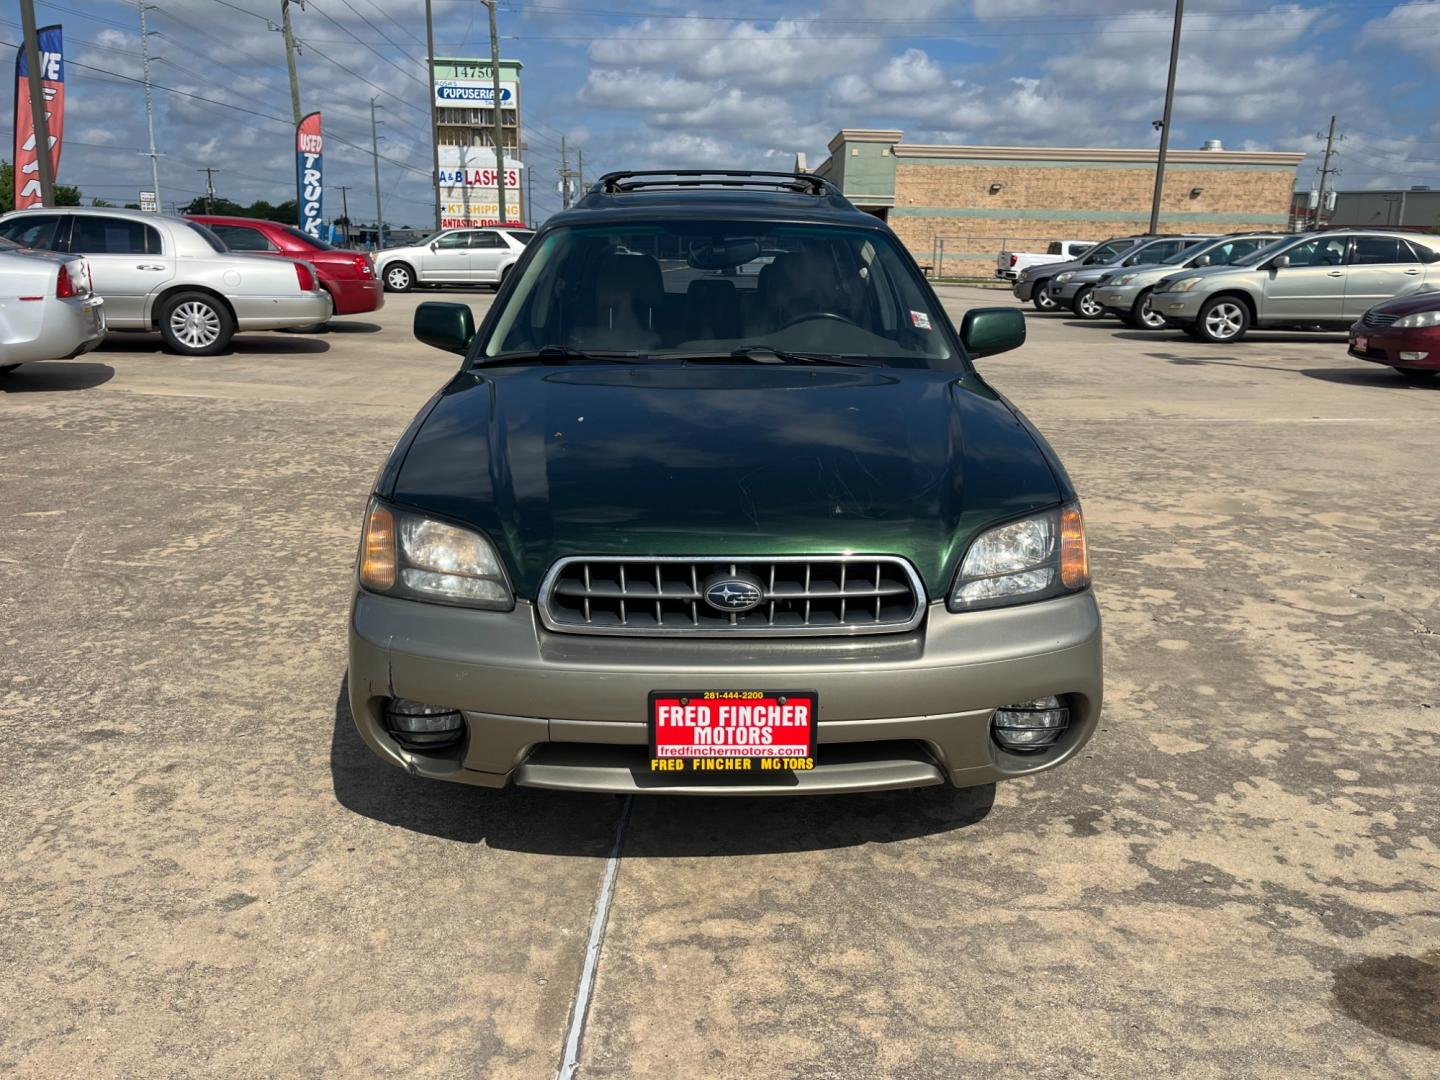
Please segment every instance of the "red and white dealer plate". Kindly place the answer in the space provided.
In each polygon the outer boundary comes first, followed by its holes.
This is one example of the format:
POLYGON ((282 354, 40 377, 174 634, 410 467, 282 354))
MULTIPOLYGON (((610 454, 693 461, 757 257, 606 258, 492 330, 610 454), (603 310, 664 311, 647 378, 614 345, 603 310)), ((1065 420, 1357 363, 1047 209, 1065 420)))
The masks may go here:
POLYGON ((818 713, 818 695, 813 691, 706 690, 698 691, 654 691, 650 694, 648 716, 651 771, 676 773, 777 772, 808 770, 814 767, 818 713))

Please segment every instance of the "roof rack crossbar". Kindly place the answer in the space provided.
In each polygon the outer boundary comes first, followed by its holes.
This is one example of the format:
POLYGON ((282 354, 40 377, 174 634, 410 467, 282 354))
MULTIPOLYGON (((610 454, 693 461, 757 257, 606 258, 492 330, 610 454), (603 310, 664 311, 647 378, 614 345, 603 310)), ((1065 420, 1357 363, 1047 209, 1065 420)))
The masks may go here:
POLYGON ((774 188, 818 195, 839 192, 828 180, 815 174, 742 170, 692 170, 617 171, 603 175, 590 190, 608 193, 623 193, 647 187, 697 187, 701 186, 774 188))

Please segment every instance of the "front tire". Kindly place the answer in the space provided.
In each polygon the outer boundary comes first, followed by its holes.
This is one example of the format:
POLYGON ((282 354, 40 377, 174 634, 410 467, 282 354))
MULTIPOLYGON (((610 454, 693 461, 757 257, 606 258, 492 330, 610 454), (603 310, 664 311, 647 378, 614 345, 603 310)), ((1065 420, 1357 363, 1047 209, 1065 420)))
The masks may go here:
POLYGON ((414 288, 415 276, 413 270, 405 263, 393 263, 384 270, 384 281, 386 290, 393 292, 407 292, 414 288))
POLYGON ((1077 293, 1072 302, 1072 309, 1075 315, 1082 319, 1089 321, 1097 320, 1105 316, 1105 310, 1095 297, 1093 287, 1089 286, 1083 288, 1077 293))
POLYGON ((1241 300, 1233 296, 1220 296, 1208 300, 1201 306, 1196 323, 1201 339, 1213 343, 1228 344, 1241 340, 1248 331, 1251 319, 1248 306, 1241 300))
POLYGON ((206 356, 218 354, 228 347, 235 330, 233 318, 225 304, 210 294, 199 292, 182 292, 166 300, 159 313, 159 328, 168 351, 176 354, 190 356, 206 356))
POLYGON ((1151 306, 1152 290, 1147 290, 1138 297, 1133 308, 1124 318, 1125 323, 1133 328, 1143 330, 1157 330, 1164 329, 1167 325, 1167 321, 1164 316, 1154 311, 1151 306))
POLYGON ((1049 293, 1049 279, 1037 281, 1032 291, 1032 303, 1036 310, 1042 312, 1050 312, 1057 309, 1058 304, 1049 293))

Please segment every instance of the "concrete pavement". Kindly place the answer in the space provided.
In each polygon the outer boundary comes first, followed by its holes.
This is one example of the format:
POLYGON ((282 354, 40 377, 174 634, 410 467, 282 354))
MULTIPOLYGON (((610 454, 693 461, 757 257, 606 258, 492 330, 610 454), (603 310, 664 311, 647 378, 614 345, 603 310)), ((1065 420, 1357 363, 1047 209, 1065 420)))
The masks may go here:
MULTIPOLYGON (((1083 757, 1052 773, 987 789, 804 800, 636 800, 630 814, 581 1057, 583 1077, 1424 1076, 1440 1072, 1440 796, 1440 563, 1440 382, 1419 388, 1346 356, 1338 335, 1260 334, 1233 348, 1032 314, 1028 346, 979 366, 1056 444, 1084 498, 1107 637, 1107 705, 1101 729, 1083 757)), ((375 470, 410 417, 457 363, 409 339, 414 293, 324 335, 245 335, 226 357, 188 361, 160 353, 157 338, 117 339, 82 361, 23 367, 0 381, 0 899, 0 1072, 32 1077, 302 1075, 547 1077, 557 1070, 620 800, 421 784, 376 761, 354 736, 344 704, 344 620, 359 517, 375 470)), ((942 286, 950 310, 1012 301, 1003 293, 942 286)))

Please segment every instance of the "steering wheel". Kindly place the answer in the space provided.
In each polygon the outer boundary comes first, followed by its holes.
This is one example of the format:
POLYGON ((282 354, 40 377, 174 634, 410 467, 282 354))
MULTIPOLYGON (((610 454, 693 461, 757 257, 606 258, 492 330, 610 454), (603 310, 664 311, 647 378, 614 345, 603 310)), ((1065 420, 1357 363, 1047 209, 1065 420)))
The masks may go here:
POLYGON ((832 312, 813 312, 796 316, 779 327, 777 331, 783 331, 803 322, 815 320, 833 320, 858 328, 858 324, 845 316, 832 312))

